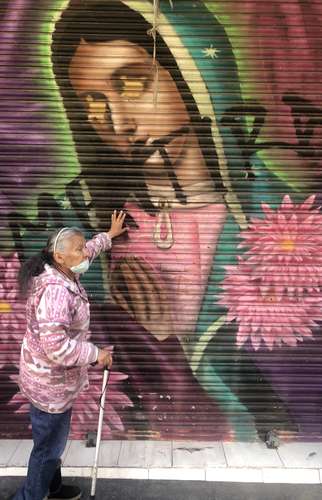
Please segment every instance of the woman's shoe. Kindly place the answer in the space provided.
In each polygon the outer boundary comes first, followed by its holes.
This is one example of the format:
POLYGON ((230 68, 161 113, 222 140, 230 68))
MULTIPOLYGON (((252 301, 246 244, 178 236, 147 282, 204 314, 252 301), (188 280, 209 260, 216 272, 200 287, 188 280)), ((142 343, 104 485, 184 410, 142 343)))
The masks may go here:
POLYGON ((78 500, 80 499, 82 495, 82 491, 81 490, 78 486, 68 485, 62 485, 58 491, 54 493, 50 493, 46 498, 46 500, 78 500))

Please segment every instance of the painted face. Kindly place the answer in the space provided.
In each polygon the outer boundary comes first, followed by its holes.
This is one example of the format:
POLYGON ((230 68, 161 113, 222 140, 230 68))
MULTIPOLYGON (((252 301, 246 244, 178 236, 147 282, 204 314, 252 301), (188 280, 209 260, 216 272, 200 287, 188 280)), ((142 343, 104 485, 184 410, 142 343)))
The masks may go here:
POLYGON ((74 234, 69 237, 64 241, 63 250, 55 252, 55 259, 60 265, 69 269, 74 266, 76 266, 88 257, 88 253, 86 247, 86 240, 82 235, 78 234, 74 234))
POLYGON ((156 106, 153 99, 154 87, 154 77, 153 60, 143 48, 124 40, 117 40, 104 43, 87 43, 82 41, 71 61, 69 72, 71 84, 84 105, 90 122, 102 140, 112 146, 129 159, 133 159, 134 153, 140 151, 141 157, 145 155, 145 168, 149 175, 159 177, 162 171, 157 168, 165 163, 159 150, 153 149, 154 142, 162 139, 167 141, 167 152, 173 164, 179 159, 191 138, 189 134, 190 118, 180 94, 169 72, 159 65, 158 70, 158 98, 156 106))

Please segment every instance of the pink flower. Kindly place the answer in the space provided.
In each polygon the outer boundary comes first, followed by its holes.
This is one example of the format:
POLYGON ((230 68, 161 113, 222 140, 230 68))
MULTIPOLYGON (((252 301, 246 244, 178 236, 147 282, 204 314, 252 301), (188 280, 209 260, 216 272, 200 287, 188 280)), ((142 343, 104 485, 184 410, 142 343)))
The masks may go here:
POLYGON ((283 200, 281 206, 275 211, 266 204, 262 204, 263 213, 267 216, 263 219, 253 218, 247 231, 241 232, 240 236, 245 240, 239 246, 243 248, 249 248, 245 253, 248 263, 254 265, 254 273, 258 276, 269 286, 272 284, 280 287, 280 292, 286 287, 289 294, 301 294, 303 288, 310 291, 322 285, 322 215, 319 210, 312 208, 315 196, 310 196, 303 204, 295 205, 287 194, 283 200))
POLYGON ((247 263, 240 261, 238 266, 229 266, 229 273, 222 285, 224 292, 219 302, 227 307, 229 311, 227 317, 228 321, 236 320, 238 324, 237 344, 240 348, 249 338, 254 349, 258 351, 262 341, 271 351, 275 344, 280 347, 283 343, 290 346, 296 346, 298 341, 302 341, 306 337, 312 337, 312 328, 318 325, 315 321, 322 320, 322 297, 320 292, 314 291, 298 296, 291 296, 281 292, 275 287, 262 286, 261 278, 253 278, 252 270, 247 263))
POLYGON ((25 330, 25 306, 19 299, 19 294, 17 277, 20 268, 20 264, 17 253, 15 253, 8 257, 0 256, 0 337, 2 341, 10 341, 14 340, 21 341, 25 330))
POLYGON ((219 302, 228 308, 227 321, 236 320, 238 325, 237 345, 242 346, 249 338, 255 351, 259 348, 262 341, 271 351, 275 345, 281 346, 283 343, 293 347, 305 337, 312 337, 312 328, 318 326, 317 321, 322 321, 322 254, 321 250, 322 238, 322 216, 318 209, 313 209, 314 196, 309 197, 303 204, 295 205, 289 197, 285 196, 280 207, 275 211, 267 205, 262 204, 265 219, 253 218, 247 231, 243 231, 240 235, 244 240, 239 246, 249 248, 238 260, 237 266, 227 266, 227 275, 222 283, 223 293, 219 302))

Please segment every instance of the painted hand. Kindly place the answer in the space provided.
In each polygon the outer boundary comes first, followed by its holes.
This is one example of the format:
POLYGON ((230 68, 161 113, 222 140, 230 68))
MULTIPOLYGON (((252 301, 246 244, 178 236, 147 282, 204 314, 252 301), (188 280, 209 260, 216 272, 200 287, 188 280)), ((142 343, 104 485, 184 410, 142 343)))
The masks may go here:
POLYGON ((159 340, 165 340, 173 331, 170 309, 171 305, 171 297, 166 291, 152 267, 142 260, 136 257, 126 257, 118 261, 112 273, 111 286, 111 292, 113 300, 126 311, 139 323, 159 340))

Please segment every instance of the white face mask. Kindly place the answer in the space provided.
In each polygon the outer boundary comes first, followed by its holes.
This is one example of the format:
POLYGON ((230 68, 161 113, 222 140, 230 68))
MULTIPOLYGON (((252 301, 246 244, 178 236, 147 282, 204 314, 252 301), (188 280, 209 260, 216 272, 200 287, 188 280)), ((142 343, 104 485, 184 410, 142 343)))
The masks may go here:
POLYGON ((88 258, 84 260, 79 264, 75 266, 70 267, 70 269, 73 273, 78 274, 82 274, 86 272, 89 268, 90 263, 89 262, 88 258))

